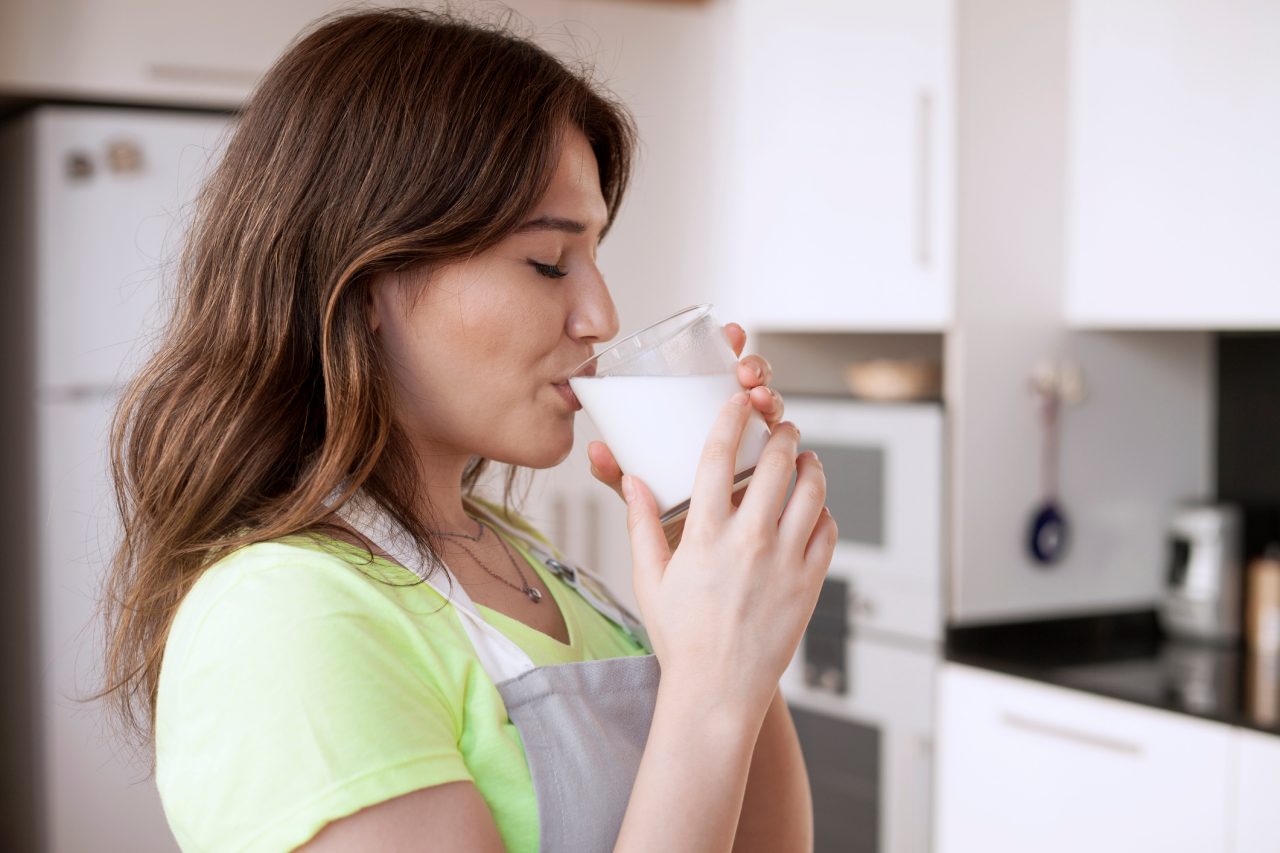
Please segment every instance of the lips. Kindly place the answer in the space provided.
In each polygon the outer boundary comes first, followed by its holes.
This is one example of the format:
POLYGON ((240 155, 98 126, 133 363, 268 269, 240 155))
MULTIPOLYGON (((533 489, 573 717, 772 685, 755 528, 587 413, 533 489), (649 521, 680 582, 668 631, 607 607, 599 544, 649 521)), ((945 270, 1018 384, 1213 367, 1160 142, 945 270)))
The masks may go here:
POLYGON ((572 410, 576 411, 582 408, 581 404, 569 385, 567 382, 553 383, 553 387, 569 405, 572 410))

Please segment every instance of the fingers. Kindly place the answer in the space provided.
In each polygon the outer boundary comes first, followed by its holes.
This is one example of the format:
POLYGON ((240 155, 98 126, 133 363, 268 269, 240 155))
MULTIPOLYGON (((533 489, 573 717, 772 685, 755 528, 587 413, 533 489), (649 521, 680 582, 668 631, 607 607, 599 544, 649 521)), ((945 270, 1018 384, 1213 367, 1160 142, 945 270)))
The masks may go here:
POLYGON ((752 410, 746 394, 739 392, 724 404, 705 442, 697 470, 690 505, 690 529, 697 529, 701 519, 723 519, 731 512, 731 495, 736 458, 744 428, 752 410))
POLYGON ((598 480, 613 489, 621 495, 621 481, 623 473, 611 451, 603 442, 593 441, 588 444, 587 453, 591 466, 591 473, 598 480))
POLYGON ((652 589, 660 579, 671 554, 665 534, 659 520, 658 507, 652 493, 642 481, 632 476, 624 476, 620 485, 627 503, 628 528, 633 562, 633 581, 638 588, 652 589))
POLYGON ((779 543, 789 553, 807 545, 825 507, 826 482, 820 459, 811 451, 806 451, 797 460, 797 475, 795 487, 778 523, 779 543))
POLYGON ((747 389, 762 385, 768 385, 774 376, 770 363, 761 356, 753 354, 743 358, 738 362, 737 369, 739 382, 747 389))
POLYGON ((774 428, 758 461, 749 485, 739 507, 739 512, 768 523, 770 530, 777 524, 791 479, 797 468, 797 456, 800 433, 793 423, 785 422, 774 428))
POLYGON ((806 570, 819 574, 825 575, 830 566, 838 539, 838 526, 825 505, 806 545, 804 560, 806 570))
POLYGON ((761 413, 767 424, 771 427, 781 421, 784 410, 784 402, 782 396, 770 388, 759 386, 750 390, 751 401, 754 408, 761 413))
POLYGON ((774 376, 769 362, 759 355, 749 355, 739 361, 737 368, 737 380, 749 393, 753 406, 764 416, 766 423, 771 426, 781 420, 784 407, 781 395, 767 386, 774 376))
POLYGON ((723 325, 724 332, 734 352, 735 356, 740 356, 745 345, 746 337, 746 332, 739 324, 731 322, 723 325))

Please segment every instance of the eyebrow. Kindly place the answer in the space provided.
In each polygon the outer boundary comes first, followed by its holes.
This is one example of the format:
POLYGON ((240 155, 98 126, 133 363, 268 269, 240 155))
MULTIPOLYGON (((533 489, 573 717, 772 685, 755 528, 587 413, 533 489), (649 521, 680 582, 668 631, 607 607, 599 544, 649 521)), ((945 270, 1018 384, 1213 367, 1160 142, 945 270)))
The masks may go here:
POLYGON ((573 234, 581 234, 587 232, 587 226, 583 223, 574 220, 550 216, 542 216, 526 222, 518 227, 515 233, 521 233, 539 230, 549 230, 560 231, 573 234))

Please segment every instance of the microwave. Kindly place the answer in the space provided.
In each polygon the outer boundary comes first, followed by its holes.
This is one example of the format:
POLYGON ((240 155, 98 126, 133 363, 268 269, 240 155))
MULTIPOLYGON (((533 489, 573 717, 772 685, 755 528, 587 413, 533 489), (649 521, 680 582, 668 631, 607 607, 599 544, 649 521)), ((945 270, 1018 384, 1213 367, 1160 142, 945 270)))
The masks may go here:
POLYGON ((944 482, 944 415, 940 403, 873 403, 841 398, 787 397, 786 414, 801 430, 800 448, 817 452, 827 477, 827 505, 839 526, 839 537, 828 576, 847 585, 852 625, 866 630, 933 641, 941 640, 943 624, 944 482))

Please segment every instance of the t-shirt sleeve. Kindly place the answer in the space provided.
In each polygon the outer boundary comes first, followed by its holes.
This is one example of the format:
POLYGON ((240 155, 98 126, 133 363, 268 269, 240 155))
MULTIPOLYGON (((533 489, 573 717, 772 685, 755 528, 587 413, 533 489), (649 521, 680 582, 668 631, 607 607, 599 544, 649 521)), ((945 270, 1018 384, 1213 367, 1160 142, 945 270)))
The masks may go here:
POLYGON ((471 778, 459 752, 460 714, 430 671, 431 650, 403 623, 408 616, 355 569, 332 556, 295 549, 259 546, 259 555, 235 556, 220 577, 197 585, 179 610, 165 651, 157 703, 157 782, 171 827, 185 850, 286 850, 302 844, 331 821, 420 788, 471 778))

